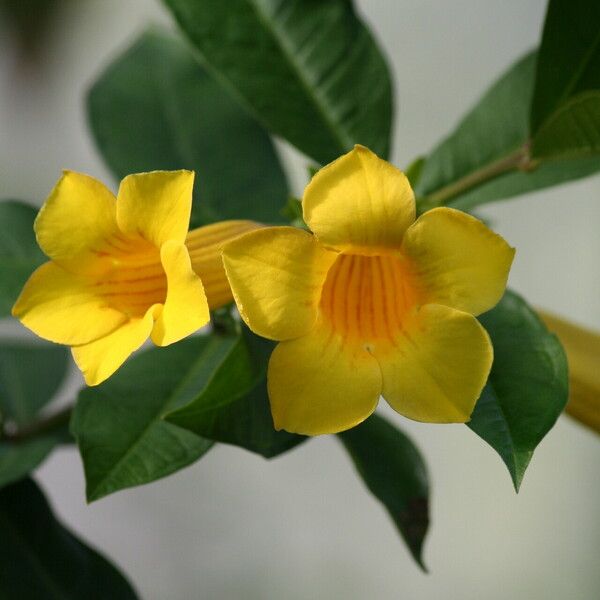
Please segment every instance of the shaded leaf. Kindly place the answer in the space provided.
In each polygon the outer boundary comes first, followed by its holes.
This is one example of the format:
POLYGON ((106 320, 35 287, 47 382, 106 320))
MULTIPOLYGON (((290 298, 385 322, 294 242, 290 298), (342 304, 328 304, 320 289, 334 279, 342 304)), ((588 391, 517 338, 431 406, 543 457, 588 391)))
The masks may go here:
POLYGON ((54 345, 33 344, 14 340, 1 340, 0 348, 0 487, 21 479, 40 464, 58 443, 67 439, 66 427, 58 423, 56 429, 41 431, 35 437, 20 441, 2 438, 2 429, 10 424, 12 430, 21 430, 34 423, 39 411, 53 398, 67 373, 68 355, 66 348, 54 345))
POLYGON ((1 201, 0 206, 0 282, 0 317, 9 316, 12 307, 29 275, 41 264, 47 259, 38 247, 33 229, 33 224, 38 211, 34 207, 17 201, 1 201))
POLYGON ((24 478, 32 471, 39 466, 57 445, 68 439, 68 428, 66 424, 60 429, 41 434, 33 438, 21 441, 14 441, 0 440, 0 488, 24 478))
POLYGON ((409 181, 411 186, 414 188, 417 184, 420 178, 422 171, 426 158, 423 156, 419 156, 412 161, 405 170, 405 174, 409 181))
POLYGON ((369 489, 383 504, 390 515, 416 561, 425 570, 422 555, 422 548, 429 524, 429 488, 426 467, 423 459, 418 450, 409 438, 381 416, 375 414, 360 425, 338 435, 352 459, 359 473, 369 489))
POLYGON ((271 131, 285 138, 304 153, 321 163, 329 162, 350 149, 356 143, 364 144, 385 158, 389 152, 392 112, 392 90, 387 66, 372 36, 356 14, 350 0, 231 0, 224 2, 217 0, 164 0, 206 64, 235 92, 271 131))
POLYGON ((192 226, 230 218, 246 218, 268 222, 281 222, 280 209, 288 197, 287 183, 278 157, 268 134, 231 99, 229 95, 193 58, 187 46, 174 37, 156 30, 145 33, 123 54, 114 61, 92 87, 88 96, 89 122, 99 148, 107 163, 119 179, 132 172, 188 168, 196 171, 192 226))
POLYGON ((193 399, 203 390, 237 341, 237 337, 217 336, 195 336, 169 347, 153 349, 140 354, 129 361, 109 380, 97 387, 84 389, 80 394, 71 423, 71 430, 77 441, 83 461, 86 479, 86 494, 90 502, 106 495, 125 488, 147 483, 170 474, 194 462, 210 449, 213 443, 161 419, 164 413, 193 399))
MULTIPOLYGON (((523 146, 529 138, 529 114, 535 74, 536 53, 532 52, 520 59, 483 95, 481 99, 461 121, 454 131, 432 151, 426 160, 416 187, 417 196, 425 197, 503 159, 523 146)), ((513 170, 458 194, 449 201, 447 205, 465 210, 496 200, 509 198, 584 177, 600 171, 600 157, 595 156, 566 160, 557 160, 541 164, 531 171, 513 170)))
POLYGON ((535 88, 531 105, 531 132, 536 134, 562 105, 583 92, 591 90, 600 90, 600 3, 595 0, 550 0, 547 9, 535 78, 535 88))
POLYGON ((4 419, 8 419, 20 426, 30 423, 39 411, 43 407, 53 398, 66 375, 68 367, 68 350, 63 346, 35 344, 14 340, 0 340, 0 412, 4 419))
POLYGON ((266 386, 266 365, 274 344, 256 336, 244 328, 244 332, 202 392, 189 404, 169 413, 164 417, 168 421, 209 439, 239 446, 268 458, 276 456, 306 440, 306 437, 274 430, 266 386))
POLYGON ((566 358, 562 347, 556 336, 550 333, 536 314, 518 294, 508 291, 496 307, 479 318, 490 335, 494 349, 494 361, 488 382, 476 406, 468 426, 497 451, 508 468, 517 491, 536 447, 551 428, 565 407, 568 396, 568 372, 566 358))
POLYGON ((585 92, 573 97, 561 105, 544 123, 535 135, 532 141, 532 155, 538 158, 568 158, 596 154, 600 154, 600 90, 596 91, 585 92))
POLYGON ((44 496, 32 480, 28 479, 0 490, 0 596, 5 598, 61 600, 85 598, 91 600, 134 600, 137 596, 128 582, 108 561, 95 551, 86 546, 55 519, 44 496))

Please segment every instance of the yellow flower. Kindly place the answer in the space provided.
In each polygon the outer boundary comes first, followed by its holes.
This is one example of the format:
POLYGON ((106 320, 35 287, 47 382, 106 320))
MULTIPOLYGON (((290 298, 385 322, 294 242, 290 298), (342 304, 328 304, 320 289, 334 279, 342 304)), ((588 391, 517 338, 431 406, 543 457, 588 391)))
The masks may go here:
POLYGON ((209 322, 209 299, 213 308, 232 300, 226 278, 219 260, 220 243, 258 225, 247 221, 233 221, 216 224, 188 233, 194 175, 191 171, 155 172, 130 175, 121 182, 117 198, 101 183, 87 175, 66 171, 53 190, 36 219, 35 228, 38 243, 50 260, 35 271, 26 284, 13 308, 13 315, 42 338, 71 346, 74 359, 89 385, 96 385, 111 376, 130 355, 150 337, 155 344, 164 346, 180 340, 209 322), (206 278, 206 291, 196 271, 206 278))
POLYGON ((565 411, 572 417, 596 432, 600 434, 600 335, 571 323, 544 311, 538 311, 550 331, 555 332, 563 346, 566 353, 569 367, 569 401, 565 411))
POLYGON ((268 371, 268 388, 275 428, 311 435, 339 432, 359 424, 375 410, 380 394, 399 413, 415 420, 427 422, 467 422, 487 378, 494 354, 488 335, 474 316, 494 307, 503 294, 515 250, 475 218, 457 210, 442 208, 431 210, 415 221, 415 197, 404 174, 359 145, 353 150, 319 171, 308 185, 303 196, 303 217, 314 234, 289 227, 274 227, 247 233, 224 246, 224 265, 242 318, 255 333, 280 342, 271 356, 268 371))

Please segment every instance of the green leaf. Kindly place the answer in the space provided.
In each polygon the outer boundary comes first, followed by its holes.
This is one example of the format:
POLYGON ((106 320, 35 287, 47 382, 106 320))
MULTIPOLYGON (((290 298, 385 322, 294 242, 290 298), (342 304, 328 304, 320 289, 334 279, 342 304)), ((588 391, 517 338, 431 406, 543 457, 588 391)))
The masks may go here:
POLYGON ((413 160, 405 170, 405 174, 413 188, 416 187, 421 175, 423 167, 425 163, 425 156, 419 156, 413 160))
POLYGON ((532 156, 539 159, 569 158, 588 155, 600 154, 600 3, 594 0, 550 0, 547 13, 538 57, 536 77, 531 110, 532 156))
POLYGON ((536 447, 554 424, 566 405, 568 394, 568 372, 565 354, 556 336, 550 333, 534 311, 517 295, 508 291, 500 303, 491 311, 481 316, 480 320, 490 335, 494 349, 494 361, 488 382, 476 406, 468 426, 497 451, 508 468, 517 491, 536 447))
POLYGON ((194 336, 170 347, 153 349, 136 356, 107 381, 98 387, 84 389, 80 394, 71 423, 71 430, 78 443, 84 466, 88 501, 93 501, 124 488, 144 484, 166 476, 194 462, 210 449, 213 443, 161 419, 165 412, 187 403, 198 395, 212 378, 237 341, 236 336, 194 336))
POLYGON ((425 570, 422 555, 422 548, 429 524, 429 487, 426 467, 423 459, 418 450, 409 438, 381 416, 375 414, 360 425, 338 435, 352 459, 359 473, 369 489, 384 505, 418 564, 425 570))
POLYGON ((352 148, 355 143, 365 144, 382 157, 388 157, 392 115, 392 90, 387 65, 369 31, 357 16, 350 0, 330 0, 323 2, 312 0, 202 0, 164 0, 206 64, 235 92, 271 131, 285 138, 305 154, 322 163, 327 163, 352 148))
POLYGON ((302 203, 300 199, 292 196, 288 198, 287 204, 281 210, 281 214, 291 223, 303 221, 302 203))
POLYGON ((19 426, 29 424, 41 408, 45 406, 53 397, 66 376, 68 365, 68 350, 63 346, 34 344, 13 340, 0 340, 0 413, 4 419, 9 419, 19 426))
POLYGON ((201 393, 188 404, 164 416, 167 421, 189 430, 205 438, 242 447, 268 458, 276 456, 305 441, 306 437, 275 430, 273 425, 266 386, 266 365, 274 344, 252 334, 244 328, 244 332, 201 393))
POLYGON ((540 128, 532 140, 532 155, 537 158, 569 158, 596 154, 600 154, 600 90, 596 91, 585 92, 573 97, 558 108, 540 128))
POLYGON ((11 309, 28 277, 40 264, 46 260, 36 242, 33 226, 37 211, 34 207, 17 201, 1 201, 0 206, 0 282, 0 317, 10 316, 11 309))
POLYGON ((196 171, 197 177, 194 193, 193 226, 228 218, 245 218, 268 222, 282 222, 279 212, 288 195, 286 179, 270 137, 229 95, 193 58, 187 46, 178 39, 154 29, 145 33, 122 55, 113 62, 90 90, 88 97, 89 122, 100 151, 116 176, 120 178, 134 172, 188 168, 196 171))
POLYGON ((583 92, 600 89, 600 3, 595 0, 549 0, 539 53, 531 111, 531 132, 536 134, 562 105, 583 92))
POLYGON ((66 376, 68 361, 68 351, 62 346, 33 344, 10 340, 1 340, 0 345, 0 488, 24 477, 41 463, 57 444, 66 439, 68 431, 63 427, 41 432, 37 436, 21 441, 2 438, 2 431, 9 423, 11 428, 21 430, 34 422, 37 414, 54 396, 66 376))
MULTIPOLYGON (((449 137, 434 149, 426 160, 416 188, 418 198, 428 196, 502 160, 516 151, 525 144, 529 136, 529 113, 535 73, 536 53, 532 52, 523 57, 514 65, 487 91, 476 105, 463 119, 449 137)), ((584 177, 600 171, 600 157, 594 156, 568 160, 559 160, 543 163, 531 171, 513 170, 474 187, 469 187, 451 198, 447 205, 466 210, 496 200, 505 199, 584 177)))
POLYGON ((56 446, 68 438, 68 428, 66 425, 57 430, 41 434, 31 439, 15 442, 0 439, 0 488, 24 478, 32 471, 40 465, 56 446))
POLYGON ((137 597, 130 584, 109 562, 98 553, 85 545, 57 521, 42 493, 32 480, 28 479, 0 491, 0 597, 5 598, 60 600, 85 598, 91 600, 133 600, 137 597))

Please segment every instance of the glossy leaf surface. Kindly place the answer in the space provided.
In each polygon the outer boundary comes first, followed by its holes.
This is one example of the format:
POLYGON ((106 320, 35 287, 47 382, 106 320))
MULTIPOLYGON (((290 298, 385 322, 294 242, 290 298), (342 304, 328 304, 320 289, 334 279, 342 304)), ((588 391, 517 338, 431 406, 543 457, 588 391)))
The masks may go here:
POLYGON ((531 130, 535 135, 560 107, 574 97, 591 90, 600 90, 600 3, 595 0, 549 0, 539 53, 531 111, 531 130))
POLYGON ((86 494, 90 502, 106 495, 128 487, 145 484, 170 474, 194 462, 210 449, 212 442, 164 421, 161 416, 175 407, 186 404, 200 393, 236 342, 236 337, 214 336, 197 336, 168 347, 149 350, 133 358, 109 380, 97 387, 84 389, 80 394, 71 423, 72 432, 77 441, 83 461, 86 479, 86 494))
POLYGON ((212 440, 239 446, 268 458, 274 457, 306 440, 306 437, 274 430, 268 399, 266 384, 266 366, 273 344, 252 334, 244 328, 244 333, 240 337, 202 392, 190 403, 166 415, 166 420, 212 440))
POLYGON ((534 311, 517 295, 508 291, 500 303, 492 310, 480 317, 481 322, 490 335, 494 348, 494 361, 488 382, 476 406, 468 426, 496 450, 508 468, 516 489, 520 487, 525 471, 537 446, 552 427, 565 407, 568 397, 568 371, 565 353, 556 336, 550 333, 534 311))
POLYGON ((328 163, 352 148, 355 143, 366 145, 383 158, 389 153, 392 113, 392 90, 387 66, 373 38, 354 10, 350 0, 231 0, 225 3, 220 0, 164 0, 206 64, 249 108, 271 131, 283 137, 308 156, 322 163, 328 163))
POLYGON ((288 193, 286 180, 277 154, 269 136, 194 59, 185 43, 172 36, 156 30, 150 30, 142 35, 128 50, 114 61, 94 84, 88 95, 88 111, 91 128, 101 153, 113 172, 119 179, 130 173, 160 170, 190 169, 196 172, 192 226, 229 218, 242 219, 246 218, 267 222, 281 222, 280 208, 285 204, 288 193))
MULTIPOLYGON (((536 53, 530 53, 518 61, 486 92, 478 103, 464 117, 453 132, 430 153, 423 166, 416 190, 418 197, 428 196, 493 164, 516 151, 529 140, 529 112, 535 75, 536 53)), ((493 201, 509 198, 584 177, 600 171, 600 156, 585 157, 545 162, 530 171, 513 170, 463 191, 449 200, 448 205, 465 210, 493 201)))
POLYGON ((425 569, 422 556, 422 548, 429 524, 429 489, 427 472, 424 461, 418 450, 409 438, 381 416, 375 414, 360 425, 338 435, 352 459, 358 472, 373 495, 381 501, 390 515, 413 556, 420 566, 425 569))

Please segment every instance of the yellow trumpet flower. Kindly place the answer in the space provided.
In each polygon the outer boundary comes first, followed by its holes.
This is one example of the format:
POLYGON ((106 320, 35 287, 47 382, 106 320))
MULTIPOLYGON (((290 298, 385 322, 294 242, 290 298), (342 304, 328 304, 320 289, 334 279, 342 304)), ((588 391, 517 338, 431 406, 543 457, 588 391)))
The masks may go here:
POLYGON ((180 340, 209 322, 209 300, 213 308, 232 300, 224 273, 219 263, 220 243, 258 225, 248 221, 235 221, 216 224, 188 233, 194 176, 191 171, 160 171, 130 175, 122 181, 116 198, 102 183, 86 175, 66 170, 40 211, 34 226, 39 245, 50 260, 32 274, 14 305, 12 314, 43 339, 71 346, 74 359, 89 386, 98 384, 114 373, 128 357, 150 337, 156 345, 165 346, 180 340))
POLYGON ((572 417, 596 432, 600 434, 600 335, 571 323, 544 311, 538 311, 550 331, 554 332, 562 343, 566 353, 569 366, 569 401, 565 411, 572 417))
POLYGON ((271 356, 268 369, 268 389, 275 428, 310 435, 340 432, 359 424, 375 410, 380 394, 398 413, 420 422, 467 422, 486 381, 494 354, 488 335, 474 316, 492 308, 503 295, 514 252, 505 241, 476 219, 460 211, 447 208, 432 209, 415 221, 415 197, 404 174, 363 146, 359 146, 319 171, 308 185, 303 196, 303 218, 314 234, 290 227, 273 227, 247 233, 223 246, 224 265, 242 318, 255 333, 280 342, 271 356))

